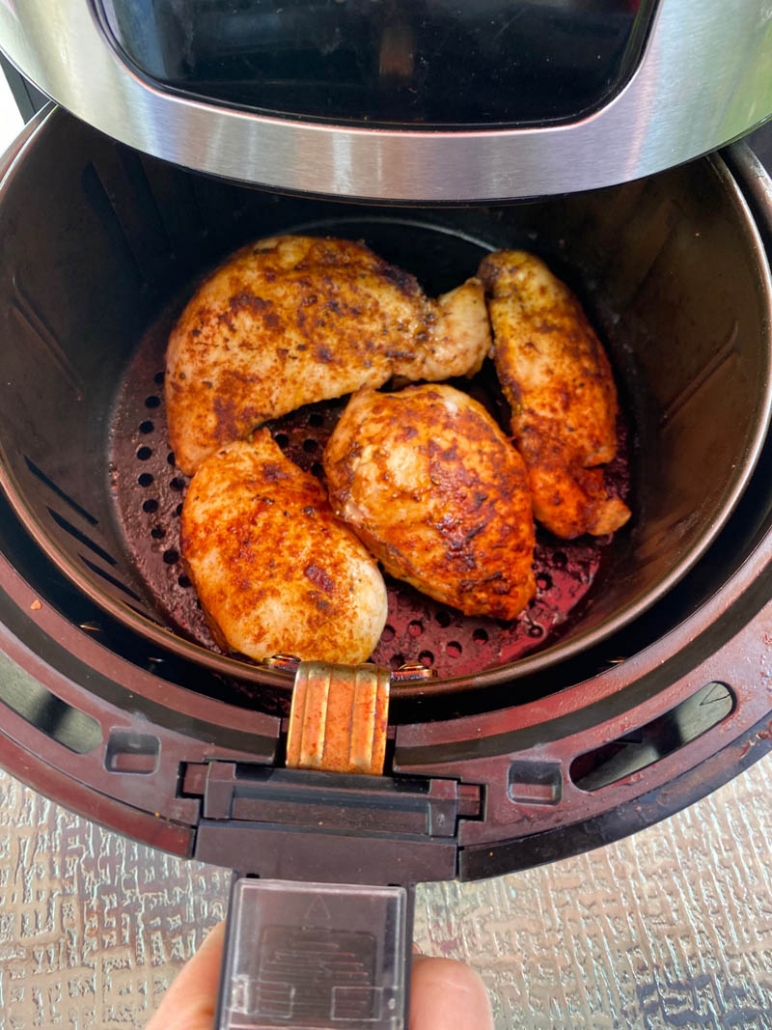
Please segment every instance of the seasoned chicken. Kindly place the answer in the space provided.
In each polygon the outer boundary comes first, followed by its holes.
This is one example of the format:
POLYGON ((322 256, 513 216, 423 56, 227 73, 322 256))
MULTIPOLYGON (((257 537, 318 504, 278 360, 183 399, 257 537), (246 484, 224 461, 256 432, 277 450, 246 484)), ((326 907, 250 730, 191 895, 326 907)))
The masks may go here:
POLYGON ((521 251, 500 251, 485 257, 477 273, 485 284, 494 336, 494 360, 500 382, 512 410, 512 433, 528 470, 535 518, 556 535, 568 539, 587 533, 600 536, 617 530, 629 519, 631 512, 622 500, 608 495, 602 469, 594 467, 610 461, 616 454, 617 394, 607 356, 575 297, 538 258, 521 251))
POLYGON ((387 593, 378 565, 352 531, 333 515, 323 487, 313 475, 303 472, 284 456, 265 428, 250 442, 238 441, 206 458, 190 485, 182 508, 181 553, 217 643, 224 648, 258 659, 284 652, 306 659, 350 663, 364 662, 376 646, 386 621, 387 593))
POLYGON ((171 334, 167 350, 166 395, 170 440, 179 468, 191 475, 209 453, 234 440, 244 438, 258 425, 312 402, 340 397, 363 385, 380 386, 394 375, 430 381, 475 373, 492 346, 482 286, 475 278, 436 301, 426 298, 414 277, 380 259, 362 244, 336 239, 284 236, 259 241, 238 251, 203 283, 184 311, 171 334))
POLYGON ((522 460, 484 408, 466 394, 446 385, 422 385, 386 395, 365 387, 351 398, 324 451, 324 466, 333 510, 350 524, 388 572, 434 598, 469 614, 514 619, 533 597, 536 588, 533 571, 534 529, 526 472, 522 460))

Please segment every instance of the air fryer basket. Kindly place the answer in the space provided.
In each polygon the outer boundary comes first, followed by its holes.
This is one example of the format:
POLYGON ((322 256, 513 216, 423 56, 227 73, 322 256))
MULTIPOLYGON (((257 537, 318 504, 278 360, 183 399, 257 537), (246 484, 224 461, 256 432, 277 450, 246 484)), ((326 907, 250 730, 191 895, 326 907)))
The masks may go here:
MULTIPOLYGON (((288 846, 279 848, 274 824, 232 824, 227 798, 236 788, 261 793, 269 779, 281 794, 288 775, 281 767, 288 679, 277 672, 240 666, 185 642, 128 607, 144 608, 143 575, 133 579, 119 530, 113 486, 142 474, 143 421, 160 421, 144 401, 158 393, 156 365, 131 424, 127 467, 107 468, 110 430, 120 437, 117 404, 145 344, 201 271, 256 232, 307 223, 309 202, 251 193, 139 158, 58 111, 35 118, 0 164, 0 252, 8 301, 2 309, 4 370, 0 433, 11 491, 0 491, 0 764, 51 798, 131 837, 173 852, 235 868, 247 855, 255 873, 302 877, 354 875, 349 863, 360 863, 359 802, 351 809, 358 846, 336 850, 341 813, 328 826, 303 808, 302 834, 286 828, 288 846)), ((388 809, 369 853, 384 883, 489 876, 575 853, 649 825, 713 790, 772 747, 772 441, 767 435, 753 476, 706 554, 652 606, 593 646, 575 636, 559 662, 547 650, 511 667, 429 684, 392 700, 386 775, 367 788, 367 813, 388 809), (392 796, 412 783, 429 805, 457 806, 446 836, 394 831, 392 796)), ((435 290, 467 270, 451 266, 446 237, 480 239, 480 218, 492 228, 487 243, 512 242, 513 228, 575 285, 610 345, 633 428, 632 471, 637 524, 605 556, 635 554, 642 502, 661 515, 666 501, 640 485, 655 461, 641 445, 643 417, 667 403, 674 359, 688 361, 691 336, 702 334, 716 349, 674 408, 675 429, 695 404, 717 457, 725 442, 712 423, 725 423, 735 375, 747 392, 730 417, 747 421, 763 393, 766 273, 753 225, 772 254, 772 182, 747 149, 740 144, 718 158, 603 195, 495 211, 402 211, 311 205, 316 223, 342 217, 376 220, 388 256, 387 221, 401 238, 407 223, 440 227, 426 286, 435 290), (748 326, 759 329, 758 379, 748 383, 748 326), (648 335, 651 355, 673 360, 658 379, 642 345, 648 335), (603 268, 617 292, 602 295, 595 272, 603 268), (670 351, 656 337, 663 330, 672 335, 670 351)), ((675 510, 708 490, 679 451, 675 510)), ((617 573, 609 560, 587 600, 590 617, 617 573)), ((754 462, 751 442, 745 468, 737 490, 754 462)))
MULTIPOLYGON (((173 526, 184 483, 169 464, 160 421, 163 330, 199 275, 245 241, 288 230, 362 238, 383 256, 415 273, 429 294, 449 289, 474 272, 482 254, 499 246, 536 250, 577 291, 608 345, 633 435, 631 449, 633 523, 607 548, 598 577, 565 630, 542 650, 511 665, 497 661, 496 642, 479 637, 479 670, 454 677, 445 665, 442 689, 511 680, 576 654, 618 630, 664 595, 712 543, 745 488, 763 441, 770 404, 770 282, 762 247, 742 195, 720 159, 707 160, 611 190, 520 206, 412 211, 383 210, 266 194, 199 177, 127 150, 56 110, 47 117, 19 156, 0 197, 0 280, 4 366, 0 414, 2 482, 15 511, 47 554, 79 588, 128 627, 207 668, 244 681, 278 683, 277 675, 209 651, 173 632, 174 590, 190 591, 177 564, 173 526), (167 567, 173 598, 159 606, 127 522, 119 517, 128 488, 140 506, 133 531, 144 537, 147 560, 167 567), (165 494, 146 491, 166 467, 165 494), (135 357, 141 340, 150 359, 135 357)), ((429 630, 425 646, 449 647, 429 630)))

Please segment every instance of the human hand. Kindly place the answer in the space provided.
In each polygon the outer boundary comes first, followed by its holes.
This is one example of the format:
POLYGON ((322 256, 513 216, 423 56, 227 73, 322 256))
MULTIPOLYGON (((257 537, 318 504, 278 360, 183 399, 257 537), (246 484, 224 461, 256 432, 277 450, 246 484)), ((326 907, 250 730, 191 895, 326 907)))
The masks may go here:
MULTIPOLYGON (((409 1030, 494 1030, 488 994, 481 978, 471 967, 452 960, 413 956, 409 1030)), ((209 934, 199 950, 183 968, 168 991, 146 1030, 212 1030, 216 1008, 218 985, 224 940, 225 923, 219 923, 209 934)))

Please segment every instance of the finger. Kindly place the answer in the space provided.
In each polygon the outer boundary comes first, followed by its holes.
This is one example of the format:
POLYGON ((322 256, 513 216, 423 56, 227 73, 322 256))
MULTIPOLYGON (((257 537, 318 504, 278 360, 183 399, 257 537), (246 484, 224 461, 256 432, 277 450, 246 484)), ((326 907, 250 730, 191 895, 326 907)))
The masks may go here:
POLYGON ((161 1004, 145 1030, 212 1030, 216 1005, 224 939, 225 923, 220 923, 212 929, 196 954, 182 969, 164 997, 161 1004))
POLYGON ((416 956, 413 960, 410 1009, 410 1030, 493 1030, 493 1020, 488 992, 481 978, 471 967, 449 959, 427 958, 416 956))

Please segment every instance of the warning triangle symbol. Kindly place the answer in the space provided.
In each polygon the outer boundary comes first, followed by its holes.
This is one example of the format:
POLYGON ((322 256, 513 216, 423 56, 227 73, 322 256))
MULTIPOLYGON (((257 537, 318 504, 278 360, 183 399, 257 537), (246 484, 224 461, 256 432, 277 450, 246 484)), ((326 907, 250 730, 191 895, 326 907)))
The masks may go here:
POLYGON ((305 919, 316 923, 323 922, 331 922, 331 916, 327 907, 322 897, 317 894, 312 901, 305 915, 305 919))

